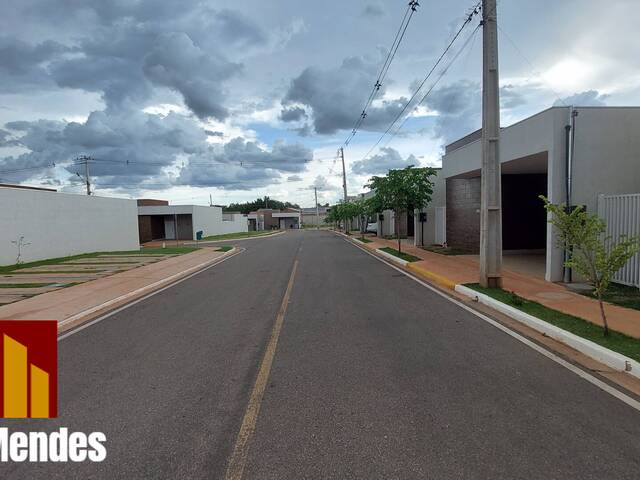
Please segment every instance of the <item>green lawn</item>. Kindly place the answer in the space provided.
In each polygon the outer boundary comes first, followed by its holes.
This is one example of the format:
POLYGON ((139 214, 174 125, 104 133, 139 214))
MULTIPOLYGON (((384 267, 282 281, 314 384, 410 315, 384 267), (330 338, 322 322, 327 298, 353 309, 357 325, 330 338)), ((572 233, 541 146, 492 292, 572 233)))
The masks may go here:
MULTIPOLYGON (((93 258, 103 255, 125 255, 129 256, 143 254, 182 254, 191 252, 197 249, 193 247, 169 247, 167 248, 143 248, 142 250, 124 251, 96 252, 71 256, 48 259, 32 262, 23 263, 14 265, 0 266, 0 274, 13 272, 25 268, 49 265, 55 265, 67 262, 71 260, 93 258)), ((72 270, 72 265, 69 269, 72 270)))
POLYGON ((470 254, 471 252, 462 249, 456 248, 447 247, 443 247, 439 245, 429 245, 431 246, 426 246, 418 247, 424 250, 444 255, 461 255, 470 254))
POLYGON ((394 249, 390 247, 384 247, 379 250, 381 250, 395 256, 403 260, 410 262, 420 261, 421 259, 418 257, 402 252, 400 252, 396 249, 394 249))
POLYGON ((369 239, 365 237, 357 237, 357 240, 362 242, 365 243, 372 243, 372 240, 369 239))
POLYGON ((221 246, 216 250, 218 251, 225 252, 229 251, 234 247, 230 246, 228 246, 224 245, 226 246, 221 246))
POLYGON ((486 289, 477 284, 468 284, 464 286, 484 294, 533 316, 581 337, 592 341, 604 347, 627 356, 640 362, 640 340, 611 330, 609 336, 605 338, 603 328, 577 317, 560 312, 542 305, 536 302, 525 299, 511 292, 499 289, 486 289))
POLYGON ((4 284, 0 284, 0 289, 25 288, 35 288, 44 287, 52 284, 50 283, 24 283, 4 284))
MULTIPOLYGON (((640 289, 633 287, 619 284, 611 283, 607 292, 603 296, 603 300, 607 301, 607 302, 631 309, 640 310, 640 289)), ((591 293, 580 293, 591 298, 597 298, 591 293)))
POLYGON ((241 232, 209 236, 205 237, 201 240, 205 241, 220 240, 233 239, 237 239, 253 237, 271 235, 278 232, 276 231, 249 231, 247 232, 241 232))

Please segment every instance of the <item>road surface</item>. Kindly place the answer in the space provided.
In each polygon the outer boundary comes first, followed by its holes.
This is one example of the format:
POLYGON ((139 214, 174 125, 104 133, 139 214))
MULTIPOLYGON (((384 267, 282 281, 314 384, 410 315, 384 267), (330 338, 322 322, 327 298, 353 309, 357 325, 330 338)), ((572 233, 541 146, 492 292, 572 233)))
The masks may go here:
POLYGON ((133 479, 245 478, 250 479, 350 478, 637 479, 640 471, 640 413, 501 331, 329 232, 297 231, 274 237, 235 242, 247 251, 59 341, 59 419, 1 422, 12 429, 52 431, 62 426, 83 432, 102 431, 107 435, 107 459, 99 464, 0 464, 0 478, 33 479, 112 478, 133 479), (275 349, 272 335, 279 322, 281 326, 275 349), (287 291, 286 313, 280 310, 287 291), (240 428, 247 436, 238 440, 240 428))

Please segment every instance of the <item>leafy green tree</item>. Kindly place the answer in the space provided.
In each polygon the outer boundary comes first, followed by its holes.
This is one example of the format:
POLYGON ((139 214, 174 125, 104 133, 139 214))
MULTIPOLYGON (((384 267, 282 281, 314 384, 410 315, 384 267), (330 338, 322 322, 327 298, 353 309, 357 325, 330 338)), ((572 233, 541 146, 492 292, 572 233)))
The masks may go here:
POLYGON ((603 295, 609 287, 612 278, 627 262, 633 256, 640 251, 640 237, 631 237, 623 236, 615 243, 611 236, 606 236, 606 224, 601 218, 594 214, 588 214, 582 207, 578 207, 568 212, 564 206, 550 203, 546 197, 539 196, 544 201, 546 210, 551 214, 550 223, 557 228, 558 232, 557 238, 559 246, 569 249, 572 253, 564 265, 574 269, 589 281, 594 287, 594 293, 598 300, 605 336, 609 335, 609 329, 603 301, 603 295))
POLYGON ((267 195, 266 197, 255 199, 257 200, 241 203, 232 203, 228 206, 224 207, 224 211, 238 211, 245 214, 255 211, 261 208, 267 208, 281 210, 287 208, 293 208, 300 209, 299 205, 291 202, 284 202, 269 198, 267 195))
POLYGON ((417 168, 410 166, 403 169, 390 170, 385 177, 374 176, 369 181, 367 187, 375 190, 376 204, 377 208, 393 210, 395 215, 395 229, 398 242, 398 251, 401 252, 401 244, 399 228, 399 218, 402 213, 406 213, 411 208, 423 209, 430 202, 433 191, 433 184, 430 179, 436 172, 431 168, 417 168))

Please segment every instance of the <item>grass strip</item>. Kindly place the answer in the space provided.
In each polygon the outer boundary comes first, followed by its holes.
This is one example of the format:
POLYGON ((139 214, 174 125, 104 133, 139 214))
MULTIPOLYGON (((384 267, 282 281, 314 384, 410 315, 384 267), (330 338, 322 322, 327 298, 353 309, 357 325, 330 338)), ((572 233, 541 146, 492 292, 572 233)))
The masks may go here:
POLYGON ((4 266, 0 266, 0 274, 7 273, 26 268, 48 265, 55 265, 78 259, 96 258, 102 255, 124 255, 128 256, 150 254, 162 254, 169 255, 182 254, 191 252, 198 249, 194 247, 175 247, 171 248, 144 248, 140 250, 128 251, 118 251, 96 252, 56 258, 4 266))
MULTIPOLYGON (((603 300, 610 303, 627 308, 638 310, 640 310, 640 288, 618 284, 611 283, 607 291, 603 295, 603 300)), ((596 299, 592 292, 577 292, 592 299, 596 299)))
POLYGON ((522 298, 514 293, 499 289, 492 289, 484 288, 477 284, 466 284, 465 286, 533 316, 548 323, 563 329, 611 350, 640 362, 640 340, 610 329, 609 336, 605 337, 603 327, 574 316, 549 308, 539 303, 522 298))
POLYGON ((45 287, 53 284, 53 282, 49 282, 51 283, 24 283, 4 284, 0 284, 0 289, 26 288, 36 288, 45 287))
POLYGON ((224 252, 230 251, 233 247, 231 246, 221 246, 219 247, 218 247, 217 251, 224 252))
POLYGON ((443 255, 449 255, 453 256, 458 255, 466 255, 472 253, 466 250, 457 248, 449 247, 444 247, 437 245, 430 245, 428 246, 424 246, 418 247, 426 251, 443 255))
POLYGON ((396 249, 394 249, 390 247, 384 247, 379 250, 381 250, 397 257, 408 262, 414 262, 422 260, 418 257, 402 252, 400 252, 396 249))

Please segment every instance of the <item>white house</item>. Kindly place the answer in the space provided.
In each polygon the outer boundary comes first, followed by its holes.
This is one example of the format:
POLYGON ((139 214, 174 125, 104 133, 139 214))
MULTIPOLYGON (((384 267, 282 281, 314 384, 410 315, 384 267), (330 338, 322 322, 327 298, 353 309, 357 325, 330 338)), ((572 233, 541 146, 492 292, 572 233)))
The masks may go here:
MULTIPOLYGON (((640 107, 553 107, 500 130, 500 158, 502 173, 503 247, 505 253, 537 253, 544 263, 545 277, 550 282, 563 280, 563 250, 557 245, 554 229, 547 222, 547 216, 538 195, 545 195, 554 203, 585 206, 588 212, 598 213, 598 196, 640 193, 640 107)), ((481 141, 481 131, 477 131, 446 146, 434 196, 427 218, 428 225, 424 243, 443 243, 475 252, 479 250, 481 141)), ((419 245, 423 240, 416 237, 416 241, 419 245)))
POLYGON ((135 200, 61 193, 54 190, 39 189, 16 186, 0 186, 0 265, 10 265, 19 262, 27 262, 86 253, 104 251, 139 250, 137 212, 137 206, 135 200))
POLYGON ((142 199, 137 211, 140 228, 140 242, 160 239, 175 240, 196 240, 199 232, 201 237, 232 233, 247 232, 248 228, 247 217, 237 212, 223 214, 221 206, 180 205, 169 205, 164 202, 156 202, 156 204, 145 204, 142 199))

